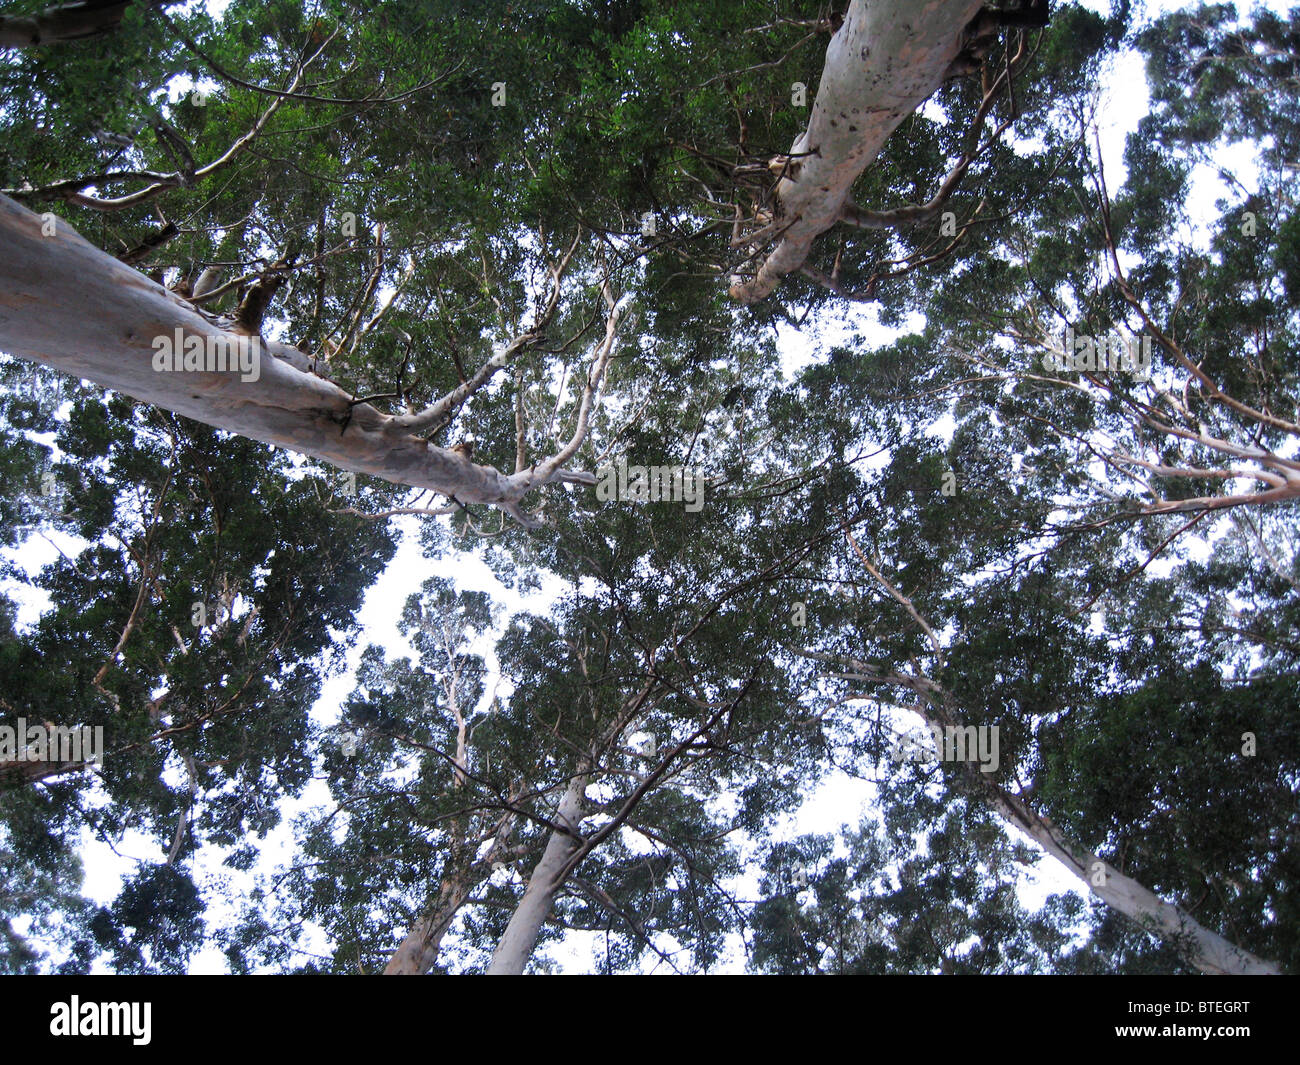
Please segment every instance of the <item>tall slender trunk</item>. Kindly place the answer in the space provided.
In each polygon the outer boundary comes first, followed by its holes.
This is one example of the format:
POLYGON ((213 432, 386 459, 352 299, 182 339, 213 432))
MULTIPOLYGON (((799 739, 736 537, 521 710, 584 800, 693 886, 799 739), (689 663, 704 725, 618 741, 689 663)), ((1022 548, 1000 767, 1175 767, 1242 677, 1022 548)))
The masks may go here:
MULTIPOLYGON (((498 821, 492 847, 479 863, 475 862, 475 846, 470 842, 476 830, 459 817, 449 823, 450 842, 447 868, 451 870, 441 881, 438 898, 429 911, 416 921, 385 967, 383 975, 422 975, 428 973, 436 962, 443 936, 479 881, 475 876, 475 867, 489 866, 509 837, 515 818, 513 813, 508 813, 498 821)), ((457 750, 454 760, 454 786, 459 789, 465 785, 469 762, 464 715, 457 696, 455 646, 443 628, 451 679, 448 684, 448 702, 458 722, 457 750)))
MULTIPOLYGON (((1277 962, 1261 959, 1199 924, 1192 916, 1086 850, 1064 842, 1048 819, 1031 808, 1022 798, 1012 795, 969 764, 973 792, 986 801, 1011 825, 1021 828, 1102 900, 1169 945, 1200 971, 1213 974, 1276 975, 1282 972, 1277 962)), ((921 674, 882 676, 872 664, 849 658, 860 677, 912 691, 918 698, 906 708, 918 714, 930 729, 942 734, 946 727, 962 727, 952 695, 934 680, 921 674)), ((865 568, 908 612, 927 634, 938 666, 945 659, 939 637, 910 600, 884 578, 862 552, 846 526, 847 539, 865 568)), ((805 651, 808 657, 825 660, 830 656, 805 651)))
POLYGON ((559 805, 554 820, 572 833, 553 830, 542 856, 533 871, 523 895, 497 947, 487 971, 487 975, 518 975, 523 973, 525 966, 535 947, 538 935, 552 907, 556 893, 563 884, 562 874, 567 861, 581 844, 577 836, 582 814, 586 777, 581 775, 574 778, 559 805))
MULTIPOLYGON (((1048 819, 1031 808, 1025 801, 1001 788, 972 767, 975 789, 1008 824, 1022 830, 1105 903, 1172 947, 1197 969, 1207 974, 1280 975, 1281 967, 1274 961, 1261 959, 1200 924, 1189 913, 1163 899, 1133 878, 1128 877, 1087 849, 1064 841, 1048 819)), ((950 712, 942 713, 929 709, 926 697, 945 694, 936 685, 909 708, 918 713, 931 729, 959 724, 950 712)))
POLYGON ((436 962, 439 953, 441 941, 451 923, 470 894, 471 886, 468 878, 459 876, 445 879, 440 888, 438 901, 430 912, 418 919, 390 959, 383 971, 384 975, 420 975, 428 973, 436 962))

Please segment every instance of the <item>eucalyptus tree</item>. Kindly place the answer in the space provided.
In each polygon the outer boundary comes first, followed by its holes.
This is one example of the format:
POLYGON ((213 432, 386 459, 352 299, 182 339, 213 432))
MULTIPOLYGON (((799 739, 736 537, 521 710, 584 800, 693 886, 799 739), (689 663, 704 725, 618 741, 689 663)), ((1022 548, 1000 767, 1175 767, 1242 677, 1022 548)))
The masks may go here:
POLYGON ((98 917, 79 953, 85 963, 101 947, 113 950, 124 968, 180 965, 198 930, 190 919, 187 934, 164 937, 143 953, 122 930, 127 919, 147 926, 152 899, 173 899, 192 910, 199 903, 186 869, 197 848, 214 845, 240 851, 279 822, 278 802, 306 784, 310 762, 306 715, 354 630, 359 597, 395 549, 387 530, 334 511, 344 509, 348 487, 328 472, 297 468, 258 445, 116 397, 106 402, 90 389, 70 388, 65 418, 33 398, 30 384, 18 381, 6 412, 7 447, 34 446, 40 457, 17 494, 35 520, 13 528, 10 539, 22 544, 47 537, 60 551, 35 574, 10 566, 8 577, 49 602, 34 625, 7 624, 0 655, 6 727, 22 722, 102 731, 98 763, 27 760, 8 751, 0 767, 0 814, 13 858, 55 878, 78 851, 83 828, 107 846, 120 846, 128 831, 139 833, 163 855, 157 867, 146 861, 126 887, 140 897, 98 917))
MULTIPOLYGON (((799 452, 773 454, 765 398, 778 396, 774 345, 730 352, 738 365, 718 371, 696 366, 703 390, 678 397, 663 385, 679 373, 688 333, 647 344, 641 359, 620 363, 616 374, 639 417, 603 409, 585 446, 604 452, 617 440, 648 465, 695 467, 709 476, 702 508, 680 501, 578 500, 556 514, 555 536, 530 541, 513 525, 484 530, 463 517, 464 537, 487 536, 484 556, 503 579, 518 585, 540 566, 565 579, 568 590, 548 616, 517 615, 496 644, 502 682, 492 698, 480 699, 483 665, 469 651, 468 633, 487 627, 484 601, 435 582, 411 600, 403 620, 420 659, 413 666, 370 652, 341 727, 360 735, 355 760, 331 751, 325 764, 336 806, 305 828, 303 858, 255 900, 248 919, 230 932, 244 965, 290 963, 280 943, 308 921, 322 927, 331 945, 330 971, 515 971, 546 966, 537 949, 564 932, 592 932, 591 967, 608 972, 660 965, 686 971, 713 967, 747 918, 735 879, 742 869, 736 842, 794 807, 821 770, 804 737, 816 722, 790 723, 812 669, 781 650, 790 628, 789 584, 805 585, 837 532, 812 534, 782 518, 794 508, 813 507, 823 485, 799 452), (274 896, 283 906, 269 918, 260 911, 274 896), (710 385, 735 396, 720 408, 710 385)), ((852 467, 831 458, 841 477, 852 467)))
MULTIPOLYGON (((0 228, 11 237, 0 345, 190 416, 421 491, 410 499, 375 493, 312 515, 317 536, 399 512, 444 513, 509 584, 528 585, 543 566, 571 583, 551 619, 516 619, 496 651, 514 690, 471 710, 485 667, 453 630, 424 632, 428 611, 484 622, 483 603, 433 586, 407 619, 421 662, 402 666, 370 651, 347 720, 367 740, 351 758, 327 740, 322 760, 338 811, 304 828, 305 863, 286 874, 283 908, 219 931, 235 968, 296 965, 300 921, 326 929, 330 971, 522 970, 562 928, 605 932, 604 968, 712 966, 728 933, 748 935, 760 968, 1043 969, 1078 907, 1055 902, 1028 937, 1014 935, 1008 845, 975 804, 1002 812, 1130 918, 1157 918, 1155 943, 1107 915, 1059 969, 1168 967, 1269 969, 1294 965, 1292 851, 1294 562, 1285 531, 1293 481, 1294 233, 1275 194, 1290 188, 1289 22, 1268 15, 1236 28, 1226 7, 1165 21, 1146 34, 1157 107, 1129 148, 1129 179, 1117 184, 1092 151, 1088 116, 1097 80, 1128 26, 1126 3, 1106 18, 1059 4, 1042 30, 1043 4, 994 15, 956 0, 892 21, 899 4, 853 0, 840 14, 761 4, 492 5, 472 17, 447 4, 231 5, 222 21, 139 5, 111 37, 55 51, 26 47, 0 59, 6 139, 0 228), (974 880, 862 837, 854 870, 809 842, 832 875, 808 902, 745 903, 731 832, 764 837, 829 765, 861 773, 889 747, 882 722, 905 710, 942 726, 999 727, 1000 767, 945 766, 919 791, 884 786, 886 825, 929 826, 953 865, 983 856, 974 880), (1265 186, 1226 209, 1209 252, 1172 240, 1192 158, 1213 146, 1216 123, 1263 148, 1265 186), (848 345, 782 388, 765 331, 851 302, 874 303, 886 325, 921 311, 926 327, 887 346, 848 345), (659 504, 589 508, 594 471, 620 458, 644 466, 701 464, 712 478, 701 512, 659 504), (1148 334, 1162 361, 1148 382, 1099 372, 1044 364, 1056 337, 1148 334), (261 354, 256 382, 232 373, 154 373, 154 339, 221 341, 236 358, 261 354), (886 889, 878 865, 922 871, 916 885, 886 889), (1209 561, 1197 562, 1179 536, 1214 530, 1209 561), (883 939, 851 910, 865 899, 891 930, 883 939), (200 81, 177 102, 162 97, 178 73, 200 81), (1204 515, 1238 509, 1229 537, 1204 515), (1218 490, 1249 475, 1263 490, 1218 490)), ((181 957, 201 936, 193 894, 168 865, 130 885, 96 941, 128 967, 181 957), (153 939, 134 923, 152 898, 170 914, 153 939)), ((105 715, 168 692, 129 672, 131 649, 164 645, 168 627, 130 626, 130 582, 111 596, 125 659, 89 686, 105 715)), ((241 651, 235 626, 211 654, 166 653, 205 674, 241 651)), ((184 784, 151 807, 155 835, 180 822, 184 784)), ((114 648, 101 632, 72 672, 93 681, 114 648)), ((74 631, 64 610, 36 630, 60 648, 74 631)), ((253 448, 259 493, 287 468, 253 448)), ((15 469, 36 472, 26 438, 3 452, 15 469)), ((21 524, 29 503, 10 501, 3 520, 21 524)), ((71 424, 97 424, 84 401, 71 424)))
POLYGON ((1115 964, 1138 970, 1169 964, 1208 971, 1273 971, 1296 964, 1288 903, 1295 822, 1288 794, 1295 771, 1293 619, 1296 565, 1287 528, 1294 503, 1295 304, 1289 285, 1289 179, 1263 129, 1276 125, 1283 146, 1291 135, 1289 66, 1281 59, 1294 25, 1267 13, 1239 26, 1227 7, 1163 19, 1142 35, 1158 104, 1128 145, 1129 178, 1112 192, 1082 111, 1065 106, 1039 128, 1040 151, 994 152, 1009 174, 1037 157, 1040 195, 1030 202, 987 189, 998 218, 970 234, 964 268, 936 287, 903 278, 886 301, 925 312, 926 330, 879 349, 841 352, 806 378, 830 424, 843 413, 892 446, 890 467, 872 493, 888 522, 859 544, 847 539, 842 574, 870 588, 856 625, 804 649, 833 665, 843 689, 878 711, 904 707, 933 725, 1000 728, 1003 769, 986 776, 966 765, 944 766, 944 779, 986 802, 1061 861, 1117 912, 1100 919, 1097 941, 1123 946, 1115 964), (1230 140, 1255 148, 1261 188, 1236 183, 1211 225, 1208 246, 1171 235, 1195 232, 1183 215, 1193 165, 1230 140), (1109 359, 1111 338, 1135 342, 1144 333, 1159 359, 1109 359), (956 425, 947 446, 916 434, 946 408, 956 425), (1118 913, 1162 937, 1159 944, 1119 931, 1118 913), (1192 530, 1205 534, 1203 550, 1185 543, 1192 530), (887 637, 890 610, 906 630, 887 637))
MULTIPOLYGON (((740 146, 754 130, 777 137, 801 120, 793 107, 773 108, 745 68, 726 65, 771 50, 761 31, 790 22, 744 27, 754 13, 743 3, 695 21, 691 11, 623 8, 592 14, 575 7, 502 12, 505 31, 485 36, 461 13, 417 3, 354 16, 348 4, 308 13, 291 6, 232 5, 220 26, 201 14, 175 19, 156 6, 134 10, 159 30, 127 68, 138 83, 117 110, 124 129, 94 140, 84 70, 49 107, 87 140, 73 158, 46 159, 23 136, 7 193, 33 206, 59 201, 135 223, 116 263, 49 210, 37 215, 5 199, 0 221, 10 246, 4 281, 16 300, 42 304, 44 313, 8 315, 0 325, 2 347, 217 426, 467 503, 494 504, 527 524, 518 504, 532 489, 583 475, 565 468, 572 450, 563 446, 535 466, 503 473, 433 439, 500 370, 545 339, 571 252, 560 252, 558 202, 595 203, 577 213, 602 232, 618 229, 643 201, 671 190, 661 176, 733 105, 740 111, 740 146), (411 227, 385 218, 413 206, 424 238, 455 249, 450 259, 482 280, 500 350, 467 369, 449 338, 457 384, 405 379, 420 341, 391 316, 387 358, 375 330, 395 301, 375 303, 380 282, 413 289, 400 305, 419 318, 440 296, 418 277, 440 257, 412 256, 411 227), (658 80, 681 64, 662 57, 662 43, 683 35, 696 74, 674 92, 696 95, 693 111, 660 134, 639 182, 609 182, 610 167, 581 170, 582 122, 597 103, 635 91, 610 64, 630 49, 658 80), (510 274, 495 269, 503 230, 517 229, 542 208, 545 229, 530 265, 551 264, 553 287, 530 315, 521 315, 510 274), (203 218, 184 273, 169 292, 140 278, 128 264, 148 265, 180 231, 171 214, 201 203, 203 218), (260 156, 293 158, 305 144, 304 122, 330 127, 336 166, 318 146, 292 162, 294 195, 268 215, 275 182, 247 164, 260 156), (451 133, 477 138, 468 158, 434 148, 431 161, 399 165, 389 153, 429 139, 431 115, 445 106, 451 133), (176 70, 201 71, 225 84, 230 102, 162 104, 160 96, 176 70), (303 293, 314 309, 285 307, 294 344, 262 337, 265 313, 286 281, 311 277, 303 293), (368 262, 347 292, 330 294, 347 310, 325 329, 327 259, 348 251, 368 262), (411 188, 443 175, 448 161, 456 164, 449 212, 411 188), (342 213, 355 239, 357 219, 375 227, 373 247, 336 244, 342 213), (421 80, 391 92, 384 70, 414 70, 421 80), (356 116, 380 131, 345 139, 338 124, 356 116), (439 16, 439 35, 404 34, 414 20, 439 16), (339 192, 367 185, 361 210, 346 210, 339 192), (234 289, 241 298, 227 315, 203 311, 234 289), (265 44, 250 52, 241 20, 266 31, 265 44), (248 79, 262 73, 284 76, 279 88, 248 79), (242 268, 239 278, 218 282, 219 269, 242 268), (577 96, 578 107, 565 107, 556 92, 577 96), (702 105, 716 117, 694 120, 702 105)), ((901 18, 898 4, 855 0, 836 24, 807 129, 791 150, 752 232, 736 203, 729 245, 724 218, 714 217, 674 242, 709 235, 728 257, 780 237, 744 298, 756 301, 806 258, 811 239, 838 219, 874 225, 846 196, 892 131, 942 84, 985 54, 1004 16, 980 12, 979 0, 952 0, 926 9, 924 18, 901 18)), ((620 305, 611 301, 586 380, 594 394, 619 325, 620 305)), ((615 130, 612 160, 631 165, 649 130, 615 130)), ((1024 40, 1021 50, 981 99, 974 133, 1023 58, 1024 40)), ((30 78, 40 63, 22 52, 12 66, 16 84, 30 78)), ((948 191, 984 148, 971 147, 943 186, 948 191)), ((679 193, 665 208, 665 225, 686 219, 679 193)), ((732 186, 743 167, 738 157, 729 168, 732 186)), ((714 215, 722 206, 704 181, 714 215)), ((781 68, 782 57, 749 66, 781 68)))

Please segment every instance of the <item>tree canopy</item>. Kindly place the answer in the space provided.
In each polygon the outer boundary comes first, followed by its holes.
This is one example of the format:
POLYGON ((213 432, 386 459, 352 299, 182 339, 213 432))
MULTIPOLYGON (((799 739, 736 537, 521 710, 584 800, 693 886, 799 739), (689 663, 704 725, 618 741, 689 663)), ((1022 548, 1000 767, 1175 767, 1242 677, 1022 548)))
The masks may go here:
POLYGON ((1281 972, 1300 967, 1300 546, 1294 534, 1300 485, 1299 12, 1205 4, 1149 17, 1127 3, 1014 4, 741 0, 233 1, 223 8, 141 0, 60 8, 19 0, 0 17, 0 532, 0 725, 103 729, 103 758, 28 759, 0 747, 0 972, 190 972, 449 973, 497 972, 1024 973, 1281 972), (174 333, 253 355, 258 374, 161 372, 152 356, 174 333), (1115 163, 1098 108, 1138 61, 1150 100, 1115 163), (400 641, 389 646, 359 618, 389 564, 401 568, 400 641), (132 865, 111 902, 91 897, 82 876, 107 848, 132 865), (845 796, 833 825, 806 830, 812 796, 845 796), (1052 867, 1075 885, 1033 895, 1028 880, 1052 867), (467 557, 486 563, 501 594, 470 580, 467 557))

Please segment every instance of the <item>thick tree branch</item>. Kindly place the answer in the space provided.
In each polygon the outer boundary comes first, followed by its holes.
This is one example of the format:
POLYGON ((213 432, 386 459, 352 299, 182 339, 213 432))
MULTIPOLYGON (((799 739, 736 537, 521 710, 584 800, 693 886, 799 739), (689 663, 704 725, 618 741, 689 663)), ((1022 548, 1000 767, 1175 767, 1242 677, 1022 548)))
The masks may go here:
POLYGON ((342 388, 309 372, 316 361, 296 348, 223 329, 176 295, 87 242, 62 220, 56 220, 51 236, 42 218, 0 195, 0 242, 7 250, 0 258, 0 350, 55 368, 216 427, 321 459, 335 466, 446 495, 460 503, 496 505, 532 528, 540 524, 522 513, 517 504, 528 491, 551 480, 575 479, 554 462, 543 469, 512 475, 473 462, 460 453, 428 444, 398 420, 354 399, 342 388), (241 369, 160 372, 153 367, 159 345, 180 337, 210 351, 220 349, 233 363, 256 366, 256 379, 249 380, 241 369))
POLYGON ((938 88, 967 40, 967 28, 980 9, 983 0, 936 0, 905 18, 903 5, 882 0, 851 0, 842 25, 828 46, 826 62, 807 130, 796 139, 787 157, 798 160, 777 183, 773 199, 774 219, 794 220, 751 280, 731 285, 730 296, 746 305, 763 300, 775 290, 785 276, 804 266, 815 239, 841 220, 853 183, 877 157, 892 132, 938 88))

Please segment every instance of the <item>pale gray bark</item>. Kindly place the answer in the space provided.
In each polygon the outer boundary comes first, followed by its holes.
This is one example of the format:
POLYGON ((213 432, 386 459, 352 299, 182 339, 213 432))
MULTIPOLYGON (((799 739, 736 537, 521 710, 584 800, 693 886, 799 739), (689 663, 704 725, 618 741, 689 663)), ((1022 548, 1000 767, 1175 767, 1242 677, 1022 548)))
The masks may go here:
POLYGON ((1108 905, 1127 916, 1152 934, 1174 946, 1197 969, 1207 974, 1280 975, 1282 968, 1275 962, 1261 959, 1201 925, 1184 910, 1164 900, 1135 880, 1121 873, 1089 851, 1067 845, 1047 820, 1018 798, 997 788, 994 803, 999 813, 1011 824, 1023 831, 1108 905))
POLYGON ((527 526, 540 524, 519 510, 519 502, 530 489, 554 481, 594 482, 593 476, 561 469, 586 433, 586 412, 608 363, 622 307, 611 308, 607 330, 590 375, 579 430, 570 446, 525 471, 507 475, 490 466, 475 464, 459 452, 434 446, 414 434, 411 416, 390 417, 367 404, 355 404, 347 392, 314 373, 312 357, 283 343, 261 341, 260 376, 247 382, 236 372, 160 372, 153 369, 154 339, 182 330, 185 336, 216 337, 241 353, 257 341, 209 320, 188 302, 84 240, 64 220, 35 214, 5 196, 0 198, 0 351, 40 363, 219 428, 320 459, 338 467, 449 496, 460 503, 497 505, 527 526))
MULTIPOLYGON (((989 781, 977 791, 987 794, 991 806, 1009 824, 1023 831, 1105 903, 1135 922, 1149 933, 1170 944, 1195 968, 1208 974, 1277 975, 1282 971, 1276 962, 1259 958, 1198 923, 1189 913, 1161 898, 1136 880, 1125 875, 1087 849, 1065 841, 1046 817, 1033 810, 1024 800, 989 781)), ((929 728, 958 722, 943 719, 930 701, 945 697, 943 688, 928 678, 895 676, 879 678, 882 682, 912 688, 920 698, 907 708, 919 714, 929 728)), ((862 679, 870 677, 871 667, 855 660, 854 666, 863 670, 862 679)))
POLYGON ((786 170, 774 189, 773 228, 782 235, 751 280, 735 279, 730 296, 746 305, 763 300, 777 288, 783 277, 802 268, 815 240, 843 218, 854 182, 873 163, 892 132, 941 86, 968 39, 967 28, 984 3, 979 0, 851 0, 840 30, 832 37, 807 130, 794 141, 786 170))
MULTIPOLYGON (((514 821, 514 814, 507 814, 498 823, 492 848, 479 863, 472 863, 473 850, 465 837, 469 830, 461 819, 453 818, 448 825, 454 836, 449 846, 449 867, 456 867, 458 858, 462 860, 460 868, 444 877, 434 906, 416 921, 385 967, 384 975, 421 975, 429 972, 436 962, 443 937, 458 912, 468 899, 476 880, 474 876, 475 865, 491 867, 492 860, 504 844, 514 821)), ((469 763, 467 720, 460 699, 460 679, 466 660, 458 654, 463 648, 465 632, 448 626, 445 616, 440 615, 437 622, 446 664, 439 678, 446 696, 447 706, 457 723, 457 742, 454 760, 454 788, 465 787, 469 763)))
POLYGON ((542 926, 551 910, 556 893, 563 884, 569 860, 581 845, 578 829, 581 821, 586 779, 579 775, 572 780, 559 805, 554 818, 555 823, 568 831, 552 830, 543 854, 533 871, 523 895, 495 951, 487 971, 488 975, 521 975, 535 945, 542 926))
MULTIPOLYGON (((1280 975, 1282 970, 1276 962, 1260 958, 1198 923, 1188 912, 1163 899, 1134 879, 1127 876, 1085 848, 1066 842, 1048 819, 1031 808, 1024 800, 989 781, 977 790, 988 795, 992 807, 1008 824, 1024 832, 1106 904, 1125 915, 1151 934, 1174 947, 1193 967, 1207 974, 1280 975)), ((919 714, 929 728, 956 722, 941 720, 940 713, 932 708, 931 699, 945 696, 942 687, 927 678, 891 676, 883 682, 912 688, 921 697, 907 708, 919 714)), ((867 677, 871 668, 864 663, 853 662, 867 677)))

